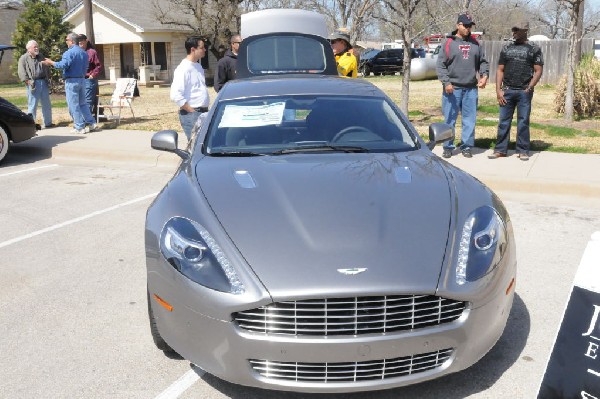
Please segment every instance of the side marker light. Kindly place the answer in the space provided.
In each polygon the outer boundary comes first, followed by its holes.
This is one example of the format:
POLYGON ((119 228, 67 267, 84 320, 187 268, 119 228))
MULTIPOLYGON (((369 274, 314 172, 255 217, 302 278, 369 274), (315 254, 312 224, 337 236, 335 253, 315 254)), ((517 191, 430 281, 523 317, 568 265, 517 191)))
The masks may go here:
POLYGON ((171 312, 173 311, 173 307, 167 302, 154 293, 153 295, 154 299, 162 306, 166 309, 171 312))
POLYGON ((508 295, 510 291, 511 291, 515 284, 515 278, 513 277, 507 289, 506 288, 506 293, 504 294, 508 295))

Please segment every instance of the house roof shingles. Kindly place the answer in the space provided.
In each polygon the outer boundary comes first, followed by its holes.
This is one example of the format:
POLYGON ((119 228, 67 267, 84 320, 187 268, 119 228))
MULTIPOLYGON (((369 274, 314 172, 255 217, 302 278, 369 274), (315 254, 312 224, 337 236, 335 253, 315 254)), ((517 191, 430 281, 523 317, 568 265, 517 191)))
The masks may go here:
MULTIPOLYGON (((93 0, 93 4, 103 9, 128 23, 137 29, 144 32, 153 31, 189 31, 189 28, 182 26, 161 24, 157 18, 154 6, 155 2, 164 10, 168 10, 173 7, 170 1, 166 0, 93 0)), ((79 10, 84 4, 81 2, 71 9, 65 16, 65 19, 71 14, 79 10)))

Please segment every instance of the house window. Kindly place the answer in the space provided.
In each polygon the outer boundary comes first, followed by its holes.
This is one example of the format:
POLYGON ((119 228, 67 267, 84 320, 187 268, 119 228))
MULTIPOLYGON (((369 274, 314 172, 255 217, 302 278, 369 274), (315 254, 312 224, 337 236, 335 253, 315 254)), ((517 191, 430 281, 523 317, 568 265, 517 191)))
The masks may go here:
POLYGON ((156 65, 160 65, 161 66, 161 70, 167 70, 167 58, 166 43, 164 42, 155 42, 154 45, 154 60, 156 65))

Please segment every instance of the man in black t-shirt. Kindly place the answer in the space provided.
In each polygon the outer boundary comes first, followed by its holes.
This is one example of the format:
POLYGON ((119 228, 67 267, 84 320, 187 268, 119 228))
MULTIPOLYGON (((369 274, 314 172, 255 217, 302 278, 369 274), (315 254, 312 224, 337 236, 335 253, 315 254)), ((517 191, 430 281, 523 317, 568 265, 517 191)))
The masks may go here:
POLYGON ((528 42, 527 37, 529 24, 525 22, 516 24, 512 28, 512 32, 514 41, 503 48, 500 54, 496 76, 496 90, 498 102, 500 106, 497 136, 497 141, 494 152, 489 158, 494 159, 507 156, 511 124, 515 108, 517 109, 517 128, 516 151, 520 160, 529 160, 530 136, 529 122, 530 124, 531 102, 535 86, 539 81, 542 75, 544 62, 541 50, 537 45, 528 42))

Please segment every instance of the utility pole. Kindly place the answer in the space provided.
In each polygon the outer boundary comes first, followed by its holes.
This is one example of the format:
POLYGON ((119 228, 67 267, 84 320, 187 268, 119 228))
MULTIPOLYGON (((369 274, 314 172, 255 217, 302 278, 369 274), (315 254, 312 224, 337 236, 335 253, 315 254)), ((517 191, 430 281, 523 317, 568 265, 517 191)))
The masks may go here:
POLYGON ((95 40, 93 23, 92 12, 93 12, 92 7, 92 0, 83 0, 83 6, 85 18, 86 35, 89 41, 93 44, 95 44, 95 40))

